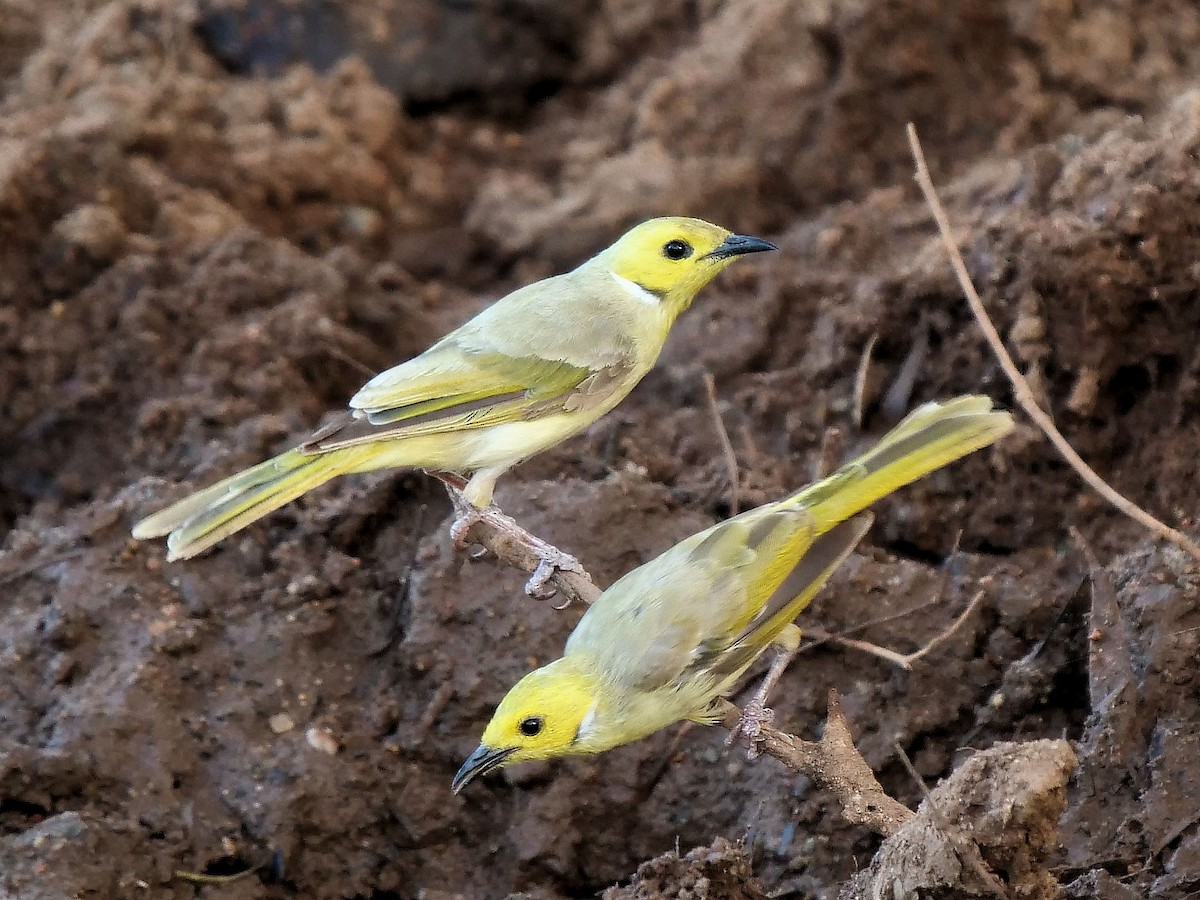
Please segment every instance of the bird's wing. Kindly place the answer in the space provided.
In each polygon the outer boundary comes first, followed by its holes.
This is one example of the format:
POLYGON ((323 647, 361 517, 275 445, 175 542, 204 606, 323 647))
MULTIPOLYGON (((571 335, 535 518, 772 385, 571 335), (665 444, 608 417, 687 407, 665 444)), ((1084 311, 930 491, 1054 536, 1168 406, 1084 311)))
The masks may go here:
POLYGON ((463 349, 445 340, 422 355, 372 378, 350 402, 354 415, 315 434, 301 448, 315 452, 386 439, 479 428, 515 421, 528 421, 559 413, 578 411, 604 401, 629 376, 632 366, 617 364, 595 368, 534 356, 515 357, 493 351, 463 349))
POLYGON ((815 538, 804 509, 765 506, 717 525, 686 540, 614 584, 583 618, 568 643, 567 652, 582 652, 597 659, 601 667, 623 687, 646 691, 669 687, 680 680, 701 676, 732 646, 742 640, 755 625, 773 617, 776 590, 801 563, 815 538))
POLYGON ((781 580, 774 582, 764 579, 762 588, 769 591, 746 626, 723 645, 716 644, 696 660, 696 669, 718 684, 724 684, 737 677, 751 664, 806 607, 831 575, 859 542, 872 523, 873 515, 865 513, 839 523, 815 539, 798 558, 785 554, 790 566, 781 580))

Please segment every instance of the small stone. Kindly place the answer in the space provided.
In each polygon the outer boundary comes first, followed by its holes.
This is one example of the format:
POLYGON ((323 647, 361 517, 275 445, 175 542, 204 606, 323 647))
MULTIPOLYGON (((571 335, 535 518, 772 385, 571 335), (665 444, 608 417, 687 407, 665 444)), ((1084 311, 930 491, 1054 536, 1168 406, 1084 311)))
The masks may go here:
POLYGON ((295 723, 292 717, 286 713, 280 713, 270 717, 268 724, 273 733, 278 734, 286 733, 294 729, 295 723))
POLYGON ((54 236, 69 246, 81 248, 97 260, 106 262, 116 257, 120 250, 126 234, 126 229, 118 213, 111 208, 102 204, 87 204, 77 208, 60 219, 53 227, 54 236))
POLYGON ((1079 372, 1066 402, 1069 409, 1076 414, 1082 416, 1090 415, 1094 412, 1100 389, 1100 374, 1096 369, 1089 367, 1083 367, 1079 372))
POLYGON ((306 731, 306 741, 312 748, 329 755, 336 755, 340 749, 340 745, 329 728, 313 726, 306 731))
POLYGON ((362 205, 354 205, 343 208, 341 219, 348 232, 353 236, 368 239, 377 237, 382 233, 384 226, 383 216, 376 210, 370 207, 362 205))

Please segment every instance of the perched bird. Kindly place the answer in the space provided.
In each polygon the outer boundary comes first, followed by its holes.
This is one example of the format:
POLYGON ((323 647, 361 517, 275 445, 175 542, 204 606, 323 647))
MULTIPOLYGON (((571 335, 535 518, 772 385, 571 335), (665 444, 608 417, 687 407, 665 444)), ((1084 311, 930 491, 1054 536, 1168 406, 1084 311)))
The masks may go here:
MULTIPOLYGON (((873 448, 826 478, 782 500, 750 510, 688 538, 620 579, 585 612, 559 659, 524 676, 502 700, 475 750, 451 782, 456 793, 479 775, 514 762, 598 752, 637 740, 680 720, 713 724, 712 706, 771 644, 795 651, 800 635, 793 621, 869 528, 871 514, 856 515, 872 502, 946 464, 994 442, 1013 426, 1009 413, 994 411, 987 397, 966 396, 917 408, 873 448)), ((766 722, 766 684, 746 712, 766 722)), ((761 724, 743 719, 742 728, 752 740, 761 724)))
POLYGON ((616 406, 654 365, 676 318, 712 278, 741 255, 777 249, 765 240, 736 234, 698 219, 671 217, 643 221, 602 252, 567 274, 551 277, 510 293, 415 357, 370 379, 351 400, 346 419, 320 431, 296 448, 199 491, 136 524, 132 536, 144 539, 168 535, 168 560, 190 557, 337 475, 386 468, 422 469, 471 475, 463 494, 476 509, 490 505, 496 479, 513 465, 576 434, 616 406))

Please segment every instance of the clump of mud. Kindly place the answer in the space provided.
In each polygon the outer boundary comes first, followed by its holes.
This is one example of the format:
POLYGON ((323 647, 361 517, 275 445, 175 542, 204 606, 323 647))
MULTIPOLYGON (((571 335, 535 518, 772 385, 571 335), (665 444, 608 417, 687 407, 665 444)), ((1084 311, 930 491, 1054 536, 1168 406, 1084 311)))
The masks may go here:
POLYGON ((640 865, 629 886, 611 888, 603 893, 604 900, 656 900, 670 898, 681 900, 766 900, 767 895, 753 877, 751 862, 743 849, 719 837, 710 847, 697 848, 682 856, 667 854, 640 865))

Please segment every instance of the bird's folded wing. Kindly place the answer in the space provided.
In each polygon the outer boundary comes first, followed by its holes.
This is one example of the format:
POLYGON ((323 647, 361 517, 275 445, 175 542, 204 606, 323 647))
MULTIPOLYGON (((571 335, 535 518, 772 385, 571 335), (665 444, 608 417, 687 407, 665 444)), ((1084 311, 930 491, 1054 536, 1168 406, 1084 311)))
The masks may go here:
POLYGON ((780 582, 786 578, 813 539, 803 510, 762 507, 692 536, 614 584, 583 619, 568 643, 568 652, 586 652, 625 687, 651 692, 697 674, 739 638, 763 613, 764 605, 780 582))
POLYGON ((697 658, 696 668, 708 672, 716 682, 720 683, 738 675, 774 641, 779 635, 806 607, 832 574, 859 542, 872 523, 873 515, 864 513, 840 523, 810 542, 799 557, 788 555, 790 567, 781 580, 770 583, 770 593, 760 602, 756 602, 757 613, 741 632, 733 635, 724 646, 713 646, 706 658, 697 658))
POLYGON ((388 439, 487 427, 508 422, 533 420, 549 415, 585 409, 590 404, 601 402, 630 372, 622 366, 593 369, 533 356, 516 358, 493 352, 466 353, 448 350, 429 352, 379 375, 362 388, 350 402, 354 415, 314 434, 301 448, 310 451, 323 451, 349 445, 388 439))

